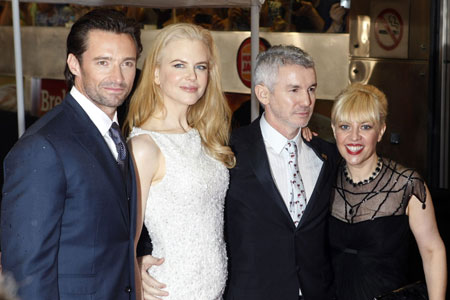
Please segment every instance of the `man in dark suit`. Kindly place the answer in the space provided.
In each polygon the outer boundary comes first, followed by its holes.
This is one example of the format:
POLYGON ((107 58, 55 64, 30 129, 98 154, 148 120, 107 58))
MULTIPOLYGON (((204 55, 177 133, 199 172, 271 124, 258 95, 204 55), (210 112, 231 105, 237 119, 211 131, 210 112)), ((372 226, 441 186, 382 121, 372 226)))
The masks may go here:
POLYGON ((67 40, 67 61, 65 74, 71 90, 64 101, 30 127, 8 154, 4 162, 5 177, 2 206, 2 262, 4 270, 11 273, 19 284, 19 296, 24 299, 135 299, 134 282, 134 241, 136 217, 136 191, 133 165, 122 137, 118 130, 116 109, 130 92, 135 75, 137 58, 142 50, 139 27, 121 13, 113 10, 94 10, 79 19, 72 27, 67 40))
POLYGON ((329 258, 326 231, 330 194, 335 175, 337 154, 334 146, 315 137, 310 143, 302 140, 300 129, 308 124, 315 104, 316 77, 313 59, 306 53, 295 46, 276 46, 260 54, 257 59, 255 79, 255 94, 265 108, 265 113, 250 125, 236 130, 232 133, 231 144, 237 160, 236 166, 230 170, 230 183, 226 201, 226 212, 225 229, 229 260, 229 274, 226 300, 319 300, 332 299, 332 271, 329 258))

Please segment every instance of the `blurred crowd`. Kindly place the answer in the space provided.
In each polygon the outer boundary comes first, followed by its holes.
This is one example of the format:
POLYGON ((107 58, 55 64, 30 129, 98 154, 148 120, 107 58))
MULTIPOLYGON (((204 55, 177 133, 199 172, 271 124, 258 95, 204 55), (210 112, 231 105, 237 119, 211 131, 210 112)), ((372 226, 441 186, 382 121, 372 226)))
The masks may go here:
MULTIPOLYGON (((348 10, 340 6, 340 2, 335 0, 267 0, 261 8, 260 17, 260 26, 262 30, 278 32, 321 32, 338 33, 347 31, 346 21, 348 10)), ((120 6, 114 6, 114 8, 125 12, 129 18, 133 18, 144 25, 149 25, 155 28, 161 28, 172 23, 185 22, 200 25, 210 30, 223 31, 250 31, 250 8, 194 8, 160 9, 120 6)), ((24 3, 20 3, 20 12, 21 24, 25 26, 69 26, 82 15, 94 7, 70 4, 24 3)), ((0 25, 12 25, 11 1, 0 1, 0 25)))

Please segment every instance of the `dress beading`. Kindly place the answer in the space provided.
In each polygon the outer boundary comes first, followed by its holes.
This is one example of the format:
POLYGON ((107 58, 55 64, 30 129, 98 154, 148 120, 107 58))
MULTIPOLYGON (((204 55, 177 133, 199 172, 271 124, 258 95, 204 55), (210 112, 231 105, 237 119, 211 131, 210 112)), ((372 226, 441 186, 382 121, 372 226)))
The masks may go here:
POLYGON ((227 261, 226 250, 223 236, 224 208, 224 200, 229 181, 229 174, 227 168, 220 162, 209 156, 202 145, 200 136, 196 128, 181 134, 168 134, 149 131, 134 127, 129 137, 147 133, 156 142, 165 158, 165 175, 161 181, 151 186, 145 211, 144 222, 149 232, 153 245, 153 256, 165 258, 164 264, 150 268, 149 273, 159 281, 166 284, 169 296, 164 298, 169 300, 213 300, 222 298, 227 276, 227 261))

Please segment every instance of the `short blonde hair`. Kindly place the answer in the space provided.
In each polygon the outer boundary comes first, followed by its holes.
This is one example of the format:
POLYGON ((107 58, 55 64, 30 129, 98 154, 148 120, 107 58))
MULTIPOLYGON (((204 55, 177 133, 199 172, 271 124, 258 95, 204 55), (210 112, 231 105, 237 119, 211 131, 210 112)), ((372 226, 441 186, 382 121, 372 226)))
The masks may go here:
POLYGON ((230 168, 235 165, 235 156, 228 146, 231 120, 231 111, 221 86, 221 75, 217 49, 209 31, 199 26, 185 23, 178 23, 167 26, 158 33, 146 58, 137 88, 131 99, 124 126, 130 132, 133 126, 139 127, 151 117, 165 114, 165 108, 160 88, 155 82, 155 69, 160 66, 164 48, 172 41, 181 39, 196 40, 203 42, 208 51, 208 83, 204 95, 193 105, 189 107, 187 118, 189 126, 198 130, 201 136, 202 142, 209 154, 230 168))
POLYGON ((353 83, 337 96, 331 112, 331 123, 335 125, 340 122, 354 121, 361 122, 369 121, 374 123, 378 126, 385 124, 386 119, 388 112, 388 106, 387 99, 384 93, 374 86, 369 84, 353 83))

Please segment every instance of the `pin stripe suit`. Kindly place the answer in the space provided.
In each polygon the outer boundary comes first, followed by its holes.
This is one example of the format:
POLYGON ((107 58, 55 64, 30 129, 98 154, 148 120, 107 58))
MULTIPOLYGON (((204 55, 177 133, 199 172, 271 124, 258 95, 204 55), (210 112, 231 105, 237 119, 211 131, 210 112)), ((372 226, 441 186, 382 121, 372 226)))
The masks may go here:
POLYGON ((135 234, 136 212, 136 191, 133 164, 128 160, 130 172, 125 180, 116 161, 106 143, 94 124, 72 96, 68 95, 61 104, 45 115, 32 126, 11 150, 4 162, 5 178, 2 205, 2 261, 4 270, 12 273, 19 285, 19 296, 23 299, 135 299, 134 288, 134 252, 133 239, 135 234))

